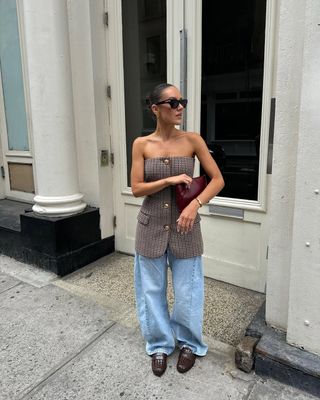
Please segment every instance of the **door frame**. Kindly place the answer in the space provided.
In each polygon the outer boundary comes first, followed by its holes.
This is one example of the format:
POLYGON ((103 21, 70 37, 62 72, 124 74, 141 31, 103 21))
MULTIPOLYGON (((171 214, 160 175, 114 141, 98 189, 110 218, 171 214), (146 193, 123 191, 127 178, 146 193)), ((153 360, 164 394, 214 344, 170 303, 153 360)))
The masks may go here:
MULTIPOLYGON (((251 200, 223 197, 217 196, 208 203, 216 206, 237 208, 265 213, 267 210, 267 194, 268 186, 267 167, 269 147, 271 102, 273 96, 274 86, 275 37, 277 8, 278 6, 276 0, 266 0, 265 40, 264 53, 263 90, 262 102, 261 125, 260 131, 261 135, 259 157, 258 200, 251 200)), ((202 1, 184 0, 185 6, 185 25, 188 31, 188 54, 189 54, 187 66, 188 76, 192 76, 192 79, 188 79, 188 85, 187 87, 188 97, 194 100, 189 102, 187 110, 188 130, 191 131, 200 132, 201 100, 201 77, 202 23, 198 23, 202 18, 202 1)), ((200 167, 198 162, 194 173, 199 174, 200 167)), ((174 82, 179 85, 179 80, 175 78, 174 82)), ((177 74, 175 66, 173 77, 177 74)), ((168 61, 168 72, 170 67, 168 61)))
MULTIPOLYGON (((265 288, 267 261, 268 229, 267 200, 271 175, 267 175, 267 161, 268 157, 270 105, 273 92, 274 56, 274 49, 277 8, 276 0, 267 0, 266 12, 265 45, 261 126, 260 154, 258 192, 258 201, 217 197, 210 201, 208 206, 202 208, 200 213, 204 218, 211 218, 215 216, 210 206, 215 206, 222 209, 240 210, 243 214, 243 223, 256 224, 260 226, 259 249, 259 270, 253 271, 249 265, 246 269, 243 265, 229 264, 235 269, 237 277, 233 280, 232 271, 223 272, 228 265, 224 261, 215 270, 214 275, 207 266, 214 261, 208 256, 204 255, 205 275, 217 279, 226 280, 237 285, 241 281, 241 286, 264 292, 265 288), (248 283, 238 278, 242 273, 248 273, 248 283)), ((112 99, 110 106, 112 148, 115 154, 116 165, 114 169, 113 190, 114 195, 115 213, 117 217, 117 226, 115 230, 116 249, 132 254, 132 244, 134 240, 134 227, 126 227, 126 219, 133 218, 142 203, 142 199, 133 197, 131 189, 127 184, 127 159, 123 67, 122 18, 121 1, 105 0, 109 19, 107 45, 110 58, 109 64, 110 82, 112 89, 112 99)), ((167 0, 167 67, 167 81, 178 86, 180 82, 180 30, 187 29, 188 47, 187 69, 189 78, 187 85, 187 96, 194 101, 189 102, 187 110, 187 122, 189 131, 200 132, 201 88, 201 46, 202 24, 200 23, 202 16, 202 2, 193 0, 176 0, 172 2, 167 0)), ((195 175, 200 172, 199 163, 195 169, 195 175)), ((226 214, 223 218, 235 218, 226 214)))
MULTIPOLYGON (((187 26, 188 42, 188 51, 187 66, 188 76, 193 78, 188 80, 187 89, 188 97, 193 100, 189 101, 187 110, 188 131, 200 132, 201 95, 201 32, 202 2, 193 0, 176 0, 172 2, 167 0, 167 28, 167 36, 173 40, 167 40, 167 81, 179 87, 180 81, 180 61, 179 30, 187 26)), ((210 201, 210 204, 233 207, 237 207, 247 210, 266 212, 266 205, 267 192, 267 167, 271 101, 273 90, 274 60, 274 49, 277 5, 275 0, 267 0, 266 13, 265 44, 261 128, 260 153, 258 191, 258 200, 250 200, 222 197, 217 197, 210 201)), ((106 9, 110 15, 109 38, 109 54, 113 54, 111 66, 110 79, 114 93, 112 103, 118 103, 112 109, 114 131, 118 134, 113 136, 114 147, 120 149, 119 154, 122 166, 126 165, 127 155, 125 136, 123 62, 122 39, 122 23, 113 25, 113 21, 122 21, 121 6, 121 1, 117 2, 106 0, 106 9)), ((128 195, 132 194, 131 188, 127 184, 126 170, 124 169, 114 177, 121 180, 121 193, 128 195)))

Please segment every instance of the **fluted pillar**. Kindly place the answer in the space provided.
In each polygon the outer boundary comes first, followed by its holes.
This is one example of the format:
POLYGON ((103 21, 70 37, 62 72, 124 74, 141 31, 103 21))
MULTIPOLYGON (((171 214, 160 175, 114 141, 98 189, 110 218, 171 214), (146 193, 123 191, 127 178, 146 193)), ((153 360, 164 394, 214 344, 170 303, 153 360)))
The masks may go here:
POLYGON ((33 150, 35 169, 36 193, 33 211, 38 214, 49 216, 61 216, 75 214, 83 210, 86 205, 82 200, 83 196, 79 191, 75 129, 73 105, 71 67, 68 24, 67 0, 22 0, 22 10, 29 86, 30 94, 33 150))

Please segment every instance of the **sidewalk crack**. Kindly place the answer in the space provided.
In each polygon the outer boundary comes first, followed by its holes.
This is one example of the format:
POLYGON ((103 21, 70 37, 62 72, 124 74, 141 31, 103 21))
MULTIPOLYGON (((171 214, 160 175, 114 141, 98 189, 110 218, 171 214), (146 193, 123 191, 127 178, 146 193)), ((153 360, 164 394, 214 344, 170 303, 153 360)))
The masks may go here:
POLYGON ((51 379, 53 377, 68 364, 83 354, 87 350, 96 345, 111 328, 116 325, 116 321, 111 321, 104 329, 95 335, 77 351, 60 362, 57 366, 50 370, 47 374, 43 375, 37 383, 35 383, 35 386, 30 386, 27 388, 16 397, 17 400, 24 400, 29 398, 45 386, 51 379))
POLYGON ((13 289, 22 284, 22 282, 18 282, 18 283, 11 287, 3 290, 3 291, 0 292, 0 295, 2 295, 2 294, 7 292, 13 289))
POLYGON ((248 393, 244 395, 243 399, 241 400, 250 400, 250 397, 255 385, 258 383, 255 381, 251 383, 248 388, 248 393))

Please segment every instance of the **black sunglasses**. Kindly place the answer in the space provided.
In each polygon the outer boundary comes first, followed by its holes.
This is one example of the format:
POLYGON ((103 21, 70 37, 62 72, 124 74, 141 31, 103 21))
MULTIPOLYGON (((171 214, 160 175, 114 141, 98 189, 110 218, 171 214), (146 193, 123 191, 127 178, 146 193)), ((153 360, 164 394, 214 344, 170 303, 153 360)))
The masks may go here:
POLYGON ((184 108, 186 108, 188 101, 187 99, 182 99, 183 98, 179 99, 169 99, 156 103, 156 105, 165 104, 169 104, 172 109, 177 109, 180 103, 184 108))

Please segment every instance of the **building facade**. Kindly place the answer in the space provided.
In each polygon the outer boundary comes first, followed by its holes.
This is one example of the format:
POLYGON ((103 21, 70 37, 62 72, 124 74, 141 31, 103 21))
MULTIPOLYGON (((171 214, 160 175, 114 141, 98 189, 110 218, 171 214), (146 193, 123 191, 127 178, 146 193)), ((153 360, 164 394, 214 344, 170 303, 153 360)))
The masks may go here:
MULTIPOLYGON (((0 0, 0 51, 1 73, 0 108, 1 123, 0 162, 1 167, 0 198, 32 204, 32 209, 23 219, 24 238, 33 250, 25 256, 26 261, 42 260, 41 252, 61 257, 68 253, 65 263, 70 263, 70 252, 75 251, 82 262, 74 263, 75 268, 113 250, 133 254, 136 217, 141 200, 133 197, 130 187, 131 146, 135 137, 150 133, 154 126, 145 106, 145 97, 156 84, 164 82, 174 83, 189 100, 183 128, 201 134, 222 171, 227 185, 220 194, 200 210, 205 248, 204 260, 206 276, 257 291, 266 293, 266 320, 270 325, 286 331, 286 342, 320 356, 320 293, 320 230, 318 222, 320 194, 319 160, 320 48, 320 3, 316 0, 252 0, 216 2, 201 0, 0 0), (43 249, 39 243, 45 238, 54 241, 54 249, 43 249), (75 248, 64 244, 71 236, 76 238, 75 248), (45 234, 39 237, 39 225, 45 234)), ((201 173, 201 166, 197 162, 195 174, 201 173)))

